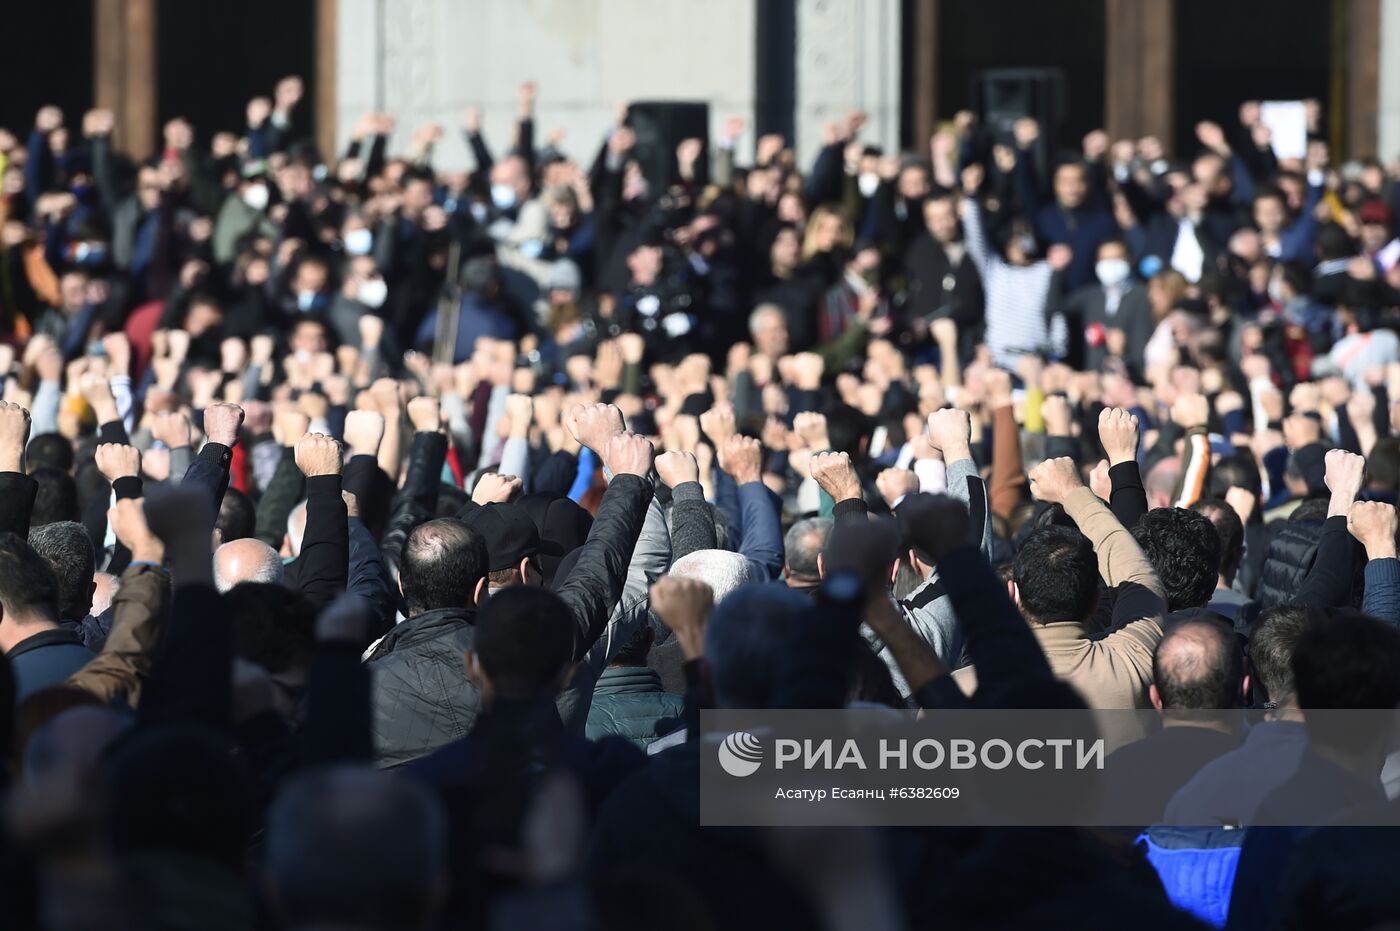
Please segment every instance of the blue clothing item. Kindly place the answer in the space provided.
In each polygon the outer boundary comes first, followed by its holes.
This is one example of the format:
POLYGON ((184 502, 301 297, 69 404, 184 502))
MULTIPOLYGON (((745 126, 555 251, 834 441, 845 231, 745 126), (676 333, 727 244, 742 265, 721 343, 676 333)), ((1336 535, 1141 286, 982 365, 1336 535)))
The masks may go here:
POLYGON ((784 564, 784 547, 780 517, 781 501, 761 480, 737 486, 737 493, 742 519, 743 534, 738 552, 747 558, 755 572, 770 580, 779 578, 784 564))
POLYGON ((1400 561, 1395 558, 1383 558, 1368 561, 1364 570, 1365 593, 1361 610, 1396 626, 1400 626, 1400 561))
POLYGON ((391 586, 378 544, 360 517, 349 517, 348 522, 349 536, 347 593, 362 596, 372 607, 376 630, 387 629, 392 623, 396 606, 396 598, 391 586))
POLYGON ((1298 262, 1311 265, 1314 260, 1313 243, 1319 227, 1314 211, 1323 194, 1323 186, 1310 184, 1302 211, 1295 222, 1281 231, 1279 235, 1280 247, 1279 262, 1298 262))
POLYGON ((1172 904, 1219 928, 1226 924, 1232 889, 1246 831, 1239 830, 1183 828, 1155 826, 1139 836, 1136 841, 1144 850, 1147 859, 1157 872, 1172 904))
POLYGON ((7 654, 16 682, 16 702, 44 688, 61 683, 88 663, 96 654, 84 646, 78 632, 60 627, 56 627, 33 635, 20 642, 7 654))
POLYGON ((568 498, 577 504, 591 487, 596 466, 596 456, 590 448, 582 447, 578 455, 578 470, 574 481, 568 492, 568 498))
POLYGON ((1254 727, 1239 748, 1223 755, 1205 766, 1173 796, 1166 808, 1164 820, 1167 824, 1183 826, 1218 827, 1227 824, 1249 825, 1263 800, 1294 773, 1306 747, 1307 739, 1305 725, 1295 721, 1267 721, 1254 727))
MULTIPOLYGON (((457 327, 457 337, 454 352, 454 362, 459 363, 470 360, 478 338, 482 337, 500 340, 515 340, 519 335, 516 323, 497 308, 481 302, 477 295, 469 293, 462 296, 457 327)), ((438 310, 435 305, 424 318, 415 335, 414 346, 431 346, 435 340, 438 318, 438 310)))

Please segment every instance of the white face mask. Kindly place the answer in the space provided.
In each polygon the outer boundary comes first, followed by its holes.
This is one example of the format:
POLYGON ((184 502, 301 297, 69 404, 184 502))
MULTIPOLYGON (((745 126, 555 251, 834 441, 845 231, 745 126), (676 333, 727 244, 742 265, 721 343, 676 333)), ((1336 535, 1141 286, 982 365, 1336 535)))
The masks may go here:
POLYGON ((249 186, 243 189, 241 196, 244 203, 253 209, 259 211, 265 210, 269 202, 270 194, 268 187, 262 183, 249 186))
POLYGON ((857 183, 860 194, 865 198, 873 197, 878 189, 880 182, 880 178, 878 174, 873 172, 862 172, 857 177, 857 183))
POLYGON ((1280 279, 1276 277, 1270 277, 1267 287, 1267 292, 1270 300, 1282 304, 1284 301, 1284 297, 1282 283, 1280 279))
POLYGON ((1130 271, 1130 267, 1127 261, 1123 259, 1105 259, 1097 262, 1095 266, 1095 272, 1098 279, 1103 285, 1112 287, 1120 284, 1128 278, 1130 271))
POLYGON ((373 234, 368 228, 359 228, 347 232, 344 237, 344 245, 347 253, 354 256, 360 256, 368 254, 372 248, 373 234))
POLYGON ((492 202, 498 209, 506 210, 516 206, 516 191, 512 186, 504 184, 492 184, 490 192, 492 202))
POLYGON ((364 281, 356 290, 356 298, 358 302, 372 309, 381 307, 387 298, 387 284, 381 277, 364 281))

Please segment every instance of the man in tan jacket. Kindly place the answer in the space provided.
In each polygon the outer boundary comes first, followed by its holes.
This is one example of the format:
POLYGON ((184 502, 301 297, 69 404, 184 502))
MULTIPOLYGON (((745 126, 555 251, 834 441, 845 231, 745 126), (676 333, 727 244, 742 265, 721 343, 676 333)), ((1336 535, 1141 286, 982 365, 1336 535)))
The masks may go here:
MULTIPOLYGON (((1107 507, 1082 482, 1072 459, 1062 458, 1044 461, 1030 471, 1031 489, 1037 500, 1060 504, 1079 529, 1048 527, 1033 532, 1016 555, 1011 593, 1045 653, 1056 676, 1076 688, 1092 709, 1152 709, 1148 693, 1153 673, 1153 653, 1163 634, 1161 619, 1167 609, 1161 585, 1138 544, 1107 507), (1091 641, 1086 624, 1096 605, 1099 576, 1115 593, 1111 634, 1091 641)), ((969 666, 954 673, 955 682, 970 696, 976 689, 975 670, 969 666)))

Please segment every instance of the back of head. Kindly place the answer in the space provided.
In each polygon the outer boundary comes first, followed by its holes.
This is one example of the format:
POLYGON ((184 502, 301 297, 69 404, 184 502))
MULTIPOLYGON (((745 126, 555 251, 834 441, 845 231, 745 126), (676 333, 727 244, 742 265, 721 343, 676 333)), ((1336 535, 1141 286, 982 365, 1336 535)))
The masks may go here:
POLYGON ((1166 592, 1168 611, 1205 606, 1216 588, 1221 560, 1220 539, 1213 524, 1202 514, 1182 508, 1156 508, 1144 515, 1131 532, 1142 548, 1166 592))
POLYGON ((467 608, 474 604, 476 587, 485 574, 488 561, 485 543, 480 535, 457 519, 443 518, 421 524, 408 536, 401 559, 399 581, 409 616, 443 608, 467 608))
POLYGON ((34 469, 31 475, 38 485, 30 523, 31 528, 59 521, 77 521, 80 517, 76 484, 72 476, 65 471, 50 467, 34 469))
POLYGON ((1063 621, 1084 621, 1092 613, 1098 596, 1099 578, 1097 562, 1090 541, 1076 529, 1051 525, 1037 529, 1028 536, 1014 558, 1013 573, 1021 608, 1028 620, 1040 623, 1063 621))
POLYGON ((1224 500, 1217 498, 1202 498, 1193 505, 1191 510, 1204 515, 1214 526, 1220 546, 1219 574, 1230 580, 1238 568, 1243 555, 1244 539, 1244 526, 1235 510, 1224 500))
POLYGON ((272 673, 279 673, 308 661, 314 646, 316 607, 303 593, 275 583, 249 581, 237 584, 226 592, 225 602, 234 626, 235 649, 238 656, 255 663, 272 673))
POLYGON ((706 629, 705 651, 719 706, 732 708, 762 708, 770 706, 775 666, 797 632, 797 628, 811 605, 801 594, 779 585, 747 585, 732 592, 722 603, 716 597, 716 606, 706 629))
POLYGON ((1338 710, 1393 709, 1400 705, 1400 631, 1373 617, 1356 612, 1342 612, 1304 632, 1297 643, 1291 660, 1299 705, 1304 711, 1334 709, 1338 710))
POLYGON ((31 474, 42 468, 53 468, 65 473, 72 472, 75 461, 75 455, 72 443, 59 433, 46 433, 33 437, 26 446, 25 459, 31 474))
POLYGON ((70 521, 59 521, 34 528, 29 532, 29 545, 49 564, 55 575, 58 586, 59 611, 62 618, 70 620, 82 620, 91 610, 94 582, 95 556, 91 539, 82 524, 70 521))
POLYGON ((3 610, 3 620, 37 617, 53 621, 59 620, 58 609, 59 602, 58 585, 53 569, 25 540, 12 533, 0 533, 0 606, 3 610))
POLYGON ((109 809, 111 843, 119 854, 146 851, 205 858, 238 872, 242 870, 244 850, 253 825, 251 779, 242 758, 227 740, 210 730, 188 724, 137 729, 115 744, 107 761, 111 802, 109 809))
POLYGON ((825 547, 834 523, 830 518, 812 517, 795 522, 784 537, 785 567, 790 580, 803 583, 815 584, 821 581, 817 558, 825 547))
POLYGON ((280 555, 268 545, 255 538, 250 537, 222 544, 215 552, 213 558, 213 571, 215 586, 219 592, 225 593, 243 582, 280 584, 284 574, 284 566, 280 555))
POLYGON ((220 531, 221 539, 224 543, 252 537, 255 531, 256 517, 254 505, 247 495, 235 488, 230 487, 226 491, 221 503, 215 526, 220 531))
POLYGON ((366 767, 345 767, 306 771, 287 782, 268 810, 263 877, 283 927, 338 926, 373 928, 412 928, 429 926, 446 867, 446 819, 439 800, 420 783, 366 767))
POLYGON ((1304 634, 1327 623, 1323 615, 1312 608, 1288 605, 1271 608, 1262 612, 1252 628, 1248 644, 1248 654, 1253 675, 1265 690, 1270 704, 1274 706, 1296 704, 1296 692, 1292 664, 1293 657, 1304 634))
POLYGON ((1143 480, 1144 489, 1148 497, 1150 506, 1160 506, 1168 503, 1180 477, 1182 463, 1178 456, 1169 456, 1160 460, 1149 469, 1143 480))
POLYGON ((1395 493, 1400 490, 1400 437, 1384 437, 1376 442, 1367 457, 1366 464, 1366 480, 1370 488, 1395 493))
POLYGON ((832 450, 839 452, 846 452, 854 459, 863 453, 870 438, 872 429, 871 419, 861 411, 847 404, 837 404, 826 412, 828 435, 832 450))
POLYGON ((1193 621, 1180 624, 1171 629, 1159 643, 1153 657, 1153 681, 1164 710, 1212 710, 1238 707, 1242 699, 1243 657, 1232 633, 1221 624, 1205 621, 1193 621))
POLYGON ((1223 457, 1211 467, 1207 490, 1211 497, 1223 499, 1231 487, 1238 487, 1248 490, 1257 497, 1261 494, 1262 486, 1258 466, 1251 453, 1242 452, 1223 457))
POLYGON ((510 699, 524 699, 551 696, 563 685, 562 674, 574 658, 575 628, 568 608, 561 598, 550 590, 531 586, 513 586, 496 592, 481 608, 476 619, 473 650, 496 695, 510 699))
POLYGON ((693 579, 705 582, 713 591, 714 602, 717 606, 731 593, 752 581, 750 565, 746 558, 736 553, 718 549, 697 550, 684 556, 672 565, 669 574, 681 578, 693 579))

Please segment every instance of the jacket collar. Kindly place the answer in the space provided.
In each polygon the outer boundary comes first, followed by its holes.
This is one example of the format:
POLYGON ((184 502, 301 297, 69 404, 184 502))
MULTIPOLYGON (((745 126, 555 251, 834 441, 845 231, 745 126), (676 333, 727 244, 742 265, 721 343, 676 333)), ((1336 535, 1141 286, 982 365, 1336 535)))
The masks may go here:
POLYGON ((9 658, 13 659, 25 653, 45 647, 60 645, 73 645, 82 646, 82 640, 75 631, 59 627, 55 627, 32 635, 15 645, 8 653, 9 658))
POLYGON ((464 626, 473 626, 475 621, 475 608, 453 608, 433 609, 414 616, 396 625, 380 642, 374 655, 381 655, 398 647, 427 640, 440 634, 445 630, 464 626))
POLYGON ((1033 631, 1037 640, 1044 646, 1066 644, 1071 644, 1089 639, 1087 631, 1083 623, 1076 621, 1061 621, 1033 626, 1033 631))
POLYGON ((629 694, 663 692, 661 677, 656 671, 648 667, 629 667, 610 667, 604 670, 599 677, 595 686, 594 694, 629 694))

